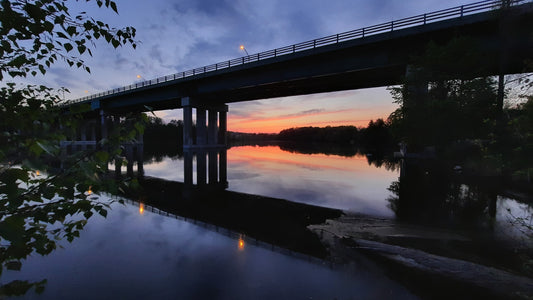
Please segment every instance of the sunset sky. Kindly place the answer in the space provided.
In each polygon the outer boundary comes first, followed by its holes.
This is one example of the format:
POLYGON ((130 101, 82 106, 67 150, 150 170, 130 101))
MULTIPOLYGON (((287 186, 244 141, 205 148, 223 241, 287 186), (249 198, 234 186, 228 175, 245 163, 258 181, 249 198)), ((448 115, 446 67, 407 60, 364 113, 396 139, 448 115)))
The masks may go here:
MULTIPOLYGON (((118 16, 110 10, 98 9, 93 0, 88 4, 84 1, 72 2, 73 12, 82 11, 105 21, 114 27, 133 26, 137 29, 137 38, 140 42, 136 51, 127 46, 115 50, 109 45, 98 43, 93 57, 85 57, 85 61, 91 68, 91 74, 70 68, 60 62, 43 77, 29 78, 32 83, 68 88, 71 92, 65 99, 73 99, 146 80, 246 55, 238 46, 244 45, 248 53, 252 54, 367 26, 470 3, 477 1, 441 0, 271 0, 266 1, 242 0, 132 0, 124 1, 116 0, 119 11, 118 16)), ((370 119, 385 118, 396 108, 386 88, 371 89, 234 103, 229 105, 228 130, 246 132, 277 132, 285 128, 304 126, 351 125, 366 126, 370 119)), ((182 110, 156 112, 166 121, 182 118, 182 110)))

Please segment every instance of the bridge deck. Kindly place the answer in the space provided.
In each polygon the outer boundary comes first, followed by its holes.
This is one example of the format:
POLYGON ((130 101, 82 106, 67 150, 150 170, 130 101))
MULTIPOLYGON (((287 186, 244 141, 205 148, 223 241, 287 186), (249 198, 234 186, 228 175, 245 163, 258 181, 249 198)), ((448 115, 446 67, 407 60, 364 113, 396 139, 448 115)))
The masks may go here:
POLYGON ((191 97, 206 103, 226 103, 259 99, 382 86, 400 83, 412 55, 421 53, 429 41, 444 42, 459 35, 471 36, 488 56, 481 75, 497 74, 502 71, 499 59, 504 49, 508 57, 504 73, 522 73, 524 59, 532 57, 533 43, 531 38, 533 25, 533 2, 520 0, 510 1, 511 9, 501 10, 502 0, 480 2, 363 28, 235 59, 162 77, 79 99, 69 103, 91 103, 93 108, 103 108, 109 110, 146 111, 148 106, 155 110, 179 108, 181 97, 191 97), (505 33, 505 46, 501 41, 505 33))

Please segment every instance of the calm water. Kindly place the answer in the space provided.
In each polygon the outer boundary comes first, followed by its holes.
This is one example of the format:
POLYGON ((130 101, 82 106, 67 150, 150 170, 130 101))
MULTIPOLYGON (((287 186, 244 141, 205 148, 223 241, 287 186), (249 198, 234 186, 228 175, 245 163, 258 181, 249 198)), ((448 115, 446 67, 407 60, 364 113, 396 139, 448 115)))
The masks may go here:
MULTIPOLYGON (((333 265, 323 260, 260 245, 236 232, 198 224, 194 221, 155 213, 133 202, 124 204, 114 203, 106 218, 93 216, 79 237, 71 243, 62 242, 63 247, 44 257, 35 254, 24 262, 21 272, 4 271, 1 278, 3 283, 16 279, 34 281, 47 280, 46 288, 40 299, 279 299, 417 299, 406 288, 391 280, 379 270, 363 260, 345 266, 333 265)), ((282 199, 371 215, 395 218, 399 211, 408 211, 390 187, 400 177, 400 169, 371 166, 365 156, 346 157, 320 154, 301 154, 282 151, 278 146, 258 147, 245 146, 229 148, 227 155, 228 190, 282 199)), ((144 164, 145 175, 175 181, 183 182, 183 158, 164 157, 161 161, 144 164)), ((498 196, 496 216, 498 226, 507 228, 509 214, 507 208, 513 213, 531 217, 531 208, 510 199, 498 196)), ((31 291, 23 298, 32 299, 38 296, 31 291)), ((463 188, 463 193, 468 195, 468 188, 463 188)))
MULTIPOLYGON (((233 147, 228 150, 228 177, 229 185, 228 190, 284 199, 297 202, 351 211, 373 215, 393 217, 394 213, 387 205, 387 198, 392 194, 387 189, 393 180, 398 180, 399 170, 393 171, 388 170, 384 167, 379 168, 369 165, 367 158, 363 156, 346 157, 335 155, 293 153, 281 150, 279 146, 267 146, 263 147, 249 146, 233 147)), ((183 164, 182 159, 171 159, 167 157, 160 162, 155 162, 144 167, 145 175, 183 182, 183 164)))

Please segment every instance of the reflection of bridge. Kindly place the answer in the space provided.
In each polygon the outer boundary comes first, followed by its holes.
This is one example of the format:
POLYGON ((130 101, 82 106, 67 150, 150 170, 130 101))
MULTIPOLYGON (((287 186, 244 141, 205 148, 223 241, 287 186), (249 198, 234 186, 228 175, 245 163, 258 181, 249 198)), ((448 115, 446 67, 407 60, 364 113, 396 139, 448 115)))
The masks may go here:
POLYGON ((413 55, 422 53, 430 40, 442 44, 458 36, 467 36, 480 46, 486 59, 478 75, 490 75, 522 72, 524 60, 531 57, 533 49, 533 6, 529 1, 517 0, 497 0, 480 2, 381 24, 260 53, 167 76, 83 98, 76 102, 92 105, 91 109, 98 112, 103 137, 110 116, 119 116, 126 112, 143 112, 150 108, 154 110, 184 108, 184 148, 224 145, 227 126, 227 103, 286 96, 383 86, 401 83, 413 55), (196 109, 196 134, 193 129, 193 109, 196 109))
POLYGON ((325 257, 326 251, 317 236, 307 230, 307 225, 322 223, 329 218, 336 218, 342 213, 338 210, 299 203, 273 198, 228 191, 220 188, 206 188, 193 186, 178 182, 165 180, 149 177, 139 177, 139 183, 142 190, 133 192, 127 195, 129 198, 174 215, 203 222, 244 234, 249 237, 283 248, 318 257, 325 257))
POLYGON ((236 244, 239 250, 242 250, 251 245, 286 255, 322 265, 329 263, 330 268, 335 266, 332 261, 326 261, 322 258, 318 257, 309 251, 305 253, 295 252, 291 249, 285 248, 277 244, 273 241, 267 242, 257 238, 253 235, 249 236, 225 227, 191 218, 183 217, 178 214, 169 212, 156 206, 149 205, 139 201, 126 199, 125 202, 130 204, 139 206, 139 213, 142 214, 148 212, 190 223, 205 229, 225 236, 232 239, 236 240, 236 244))
MULTIPOLYGON (((225 189, 228 187, 227 174, 227 148, 198 148, 185 151, 183 157, 184 185, 190 187, 195 186, 225 189)), ((144 177, 144 167, 142 147, 138 147, 134 143, 123 145, 125 152, 124 157, 127 163, 125 172, 128 176, 132 176, 136 175, 140 177, 144 177)), ((120 161, 116 161, 113 166, 115 170, 115 175, 120 177, 123 172, 123 167, 120 161)))

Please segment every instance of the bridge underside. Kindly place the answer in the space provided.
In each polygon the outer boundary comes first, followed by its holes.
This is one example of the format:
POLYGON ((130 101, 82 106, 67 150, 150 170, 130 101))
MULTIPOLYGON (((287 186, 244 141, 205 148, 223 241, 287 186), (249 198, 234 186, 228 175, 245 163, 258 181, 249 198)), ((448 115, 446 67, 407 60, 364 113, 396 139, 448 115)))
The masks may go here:
POLYGON ((321 47, 249 63, 229 68, 106 96, 94 101, 93 106, 117 113, 124 111, 147 111, 147 107, 156 110, 182 108, 181 99, 187 97, 205 105, 222 105, 227 103, 288 96, 385 86, 400 84, 405 75, 407 66, 412 63, 413 57, 423 54, 429 42, 444 44, 455 37, 469 37, 483 56, 483 63, 476 72, 476 76, 518 73, 524 72, 524 60, 532 58, 533 48, 533 6, 527 5, 515 10, 507 11, 503 18, 500 11, 496 11, 419 26, 321 47))

